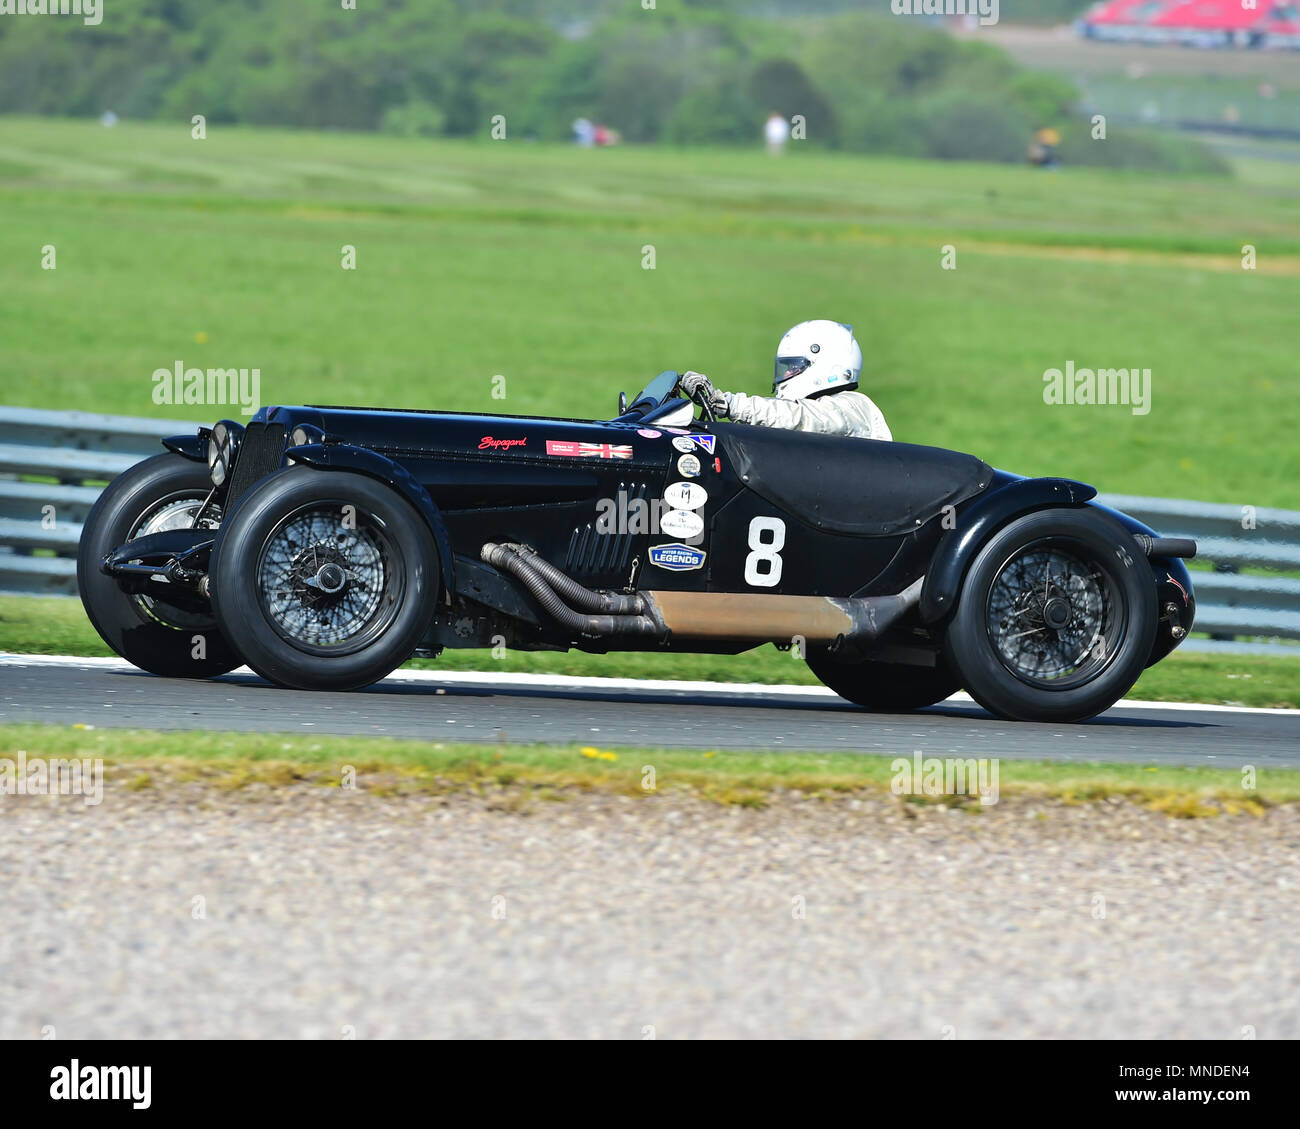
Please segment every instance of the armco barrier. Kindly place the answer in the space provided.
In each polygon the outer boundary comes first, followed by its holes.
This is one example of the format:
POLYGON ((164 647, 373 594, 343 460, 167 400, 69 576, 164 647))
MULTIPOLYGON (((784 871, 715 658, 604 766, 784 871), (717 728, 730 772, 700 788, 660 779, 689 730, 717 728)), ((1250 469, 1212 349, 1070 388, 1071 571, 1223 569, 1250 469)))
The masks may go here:
POLYGON ((1101 495, 1098 500, 1139 519, 1163 535, 1196 539, 1199 562, 1212 564, 1214 572, 1197 570, 1193 576, 1197 597, 1196 630, 1229 640, 1238 636, 1300 639, 1300 579, 1244 573, 1242 569, 1300 571, 1300 512, 1276 509, 1119 495, 1101 495))
POLYGON ((142 458, 160 452, 160 438, 194 431, 195 423, 4 407, 0 409, 0 591, 52 595, 76 595, 76 552, 83 522, 104 484, 142 458))

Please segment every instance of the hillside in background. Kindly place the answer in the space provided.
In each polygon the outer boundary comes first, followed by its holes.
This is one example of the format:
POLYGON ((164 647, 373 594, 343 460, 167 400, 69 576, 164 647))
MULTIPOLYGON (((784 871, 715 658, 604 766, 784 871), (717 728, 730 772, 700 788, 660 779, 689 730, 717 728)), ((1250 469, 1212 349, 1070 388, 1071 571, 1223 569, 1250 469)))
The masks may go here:
MULTIPOLYGON (((423 136, 484 136, 499 114, 514 138, 567 139, 578 116, 601 121, 631 143, 753 144, 768 113, 803 116, 809 146, 908 156, 1020 162, 1034 129, 1052 125, 1063 133, 1062 155, 1066 162, 1200 172, 1222 169, 1202 148, 1182 140, 1113 133, 1105 146, 1092 145, 1073 84, 1049 74, 1029 72, 981 36, 956 39, 923 19, 889 17, 829 2, 797 5, 744 0, 703 3, 662 0, 655 9, 587 0, 398 0, 353 10, 286 0, 114 0, 97 28, 64 18, 0 21, 0 112, 86 117, 112 111, 124 119, 186 121, 201 113, 209 122, 371 131, 423 136)), ((1013 19, 1016 5, 1003 3, 1002 19, 1013 19)))

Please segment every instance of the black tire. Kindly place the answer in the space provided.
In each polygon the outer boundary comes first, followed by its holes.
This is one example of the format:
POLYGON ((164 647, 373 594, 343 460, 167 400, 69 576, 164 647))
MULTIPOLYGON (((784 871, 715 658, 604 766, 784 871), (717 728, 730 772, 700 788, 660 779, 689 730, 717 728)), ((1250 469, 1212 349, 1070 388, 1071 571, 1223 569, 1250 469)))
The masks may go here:
POLYGON ((242 496, 235 512, 224 522, 213 553, 211 568, 213 604, 221 627, 237 641, 249 665, 269 681, 297 689, 351 690, 379 681, 411 656, 433 617, 441 572, 436 544, 424 519, 395 491, 366 475, 298 466, 268 475, 242 496))
POLYGON ((1154 640, 1158 620, 1153 579, 1147 560, 1129 533, 1106 515, 1091 509, 1047 509, 1018 518, 996 533, 970 564, 945 641, 945 657, 971 695, 990 712, 1011 720, 1063 722, 1084 720, 1109 708, 1129 691, 1143 670, 1154 640))
POLYGON ((229 644, 210 611, 194 600, 188 608, 124 592, 114 579, 101 572, 100 563, 111 550, 152 529, 150 522, 184 522, 187 510, 195 510, 212 488, 206 465, 170 452, 151 457, 118 476, 101 494, 86 519, 80 540, 77 567, 79 593, 91 623, 113 651, 139 668, 155 674, 174 677, 207 678, 226 673, 242 665, 244 661, 229 644))
POLYGON ((943 701, 960 688, 959 681, 942 659, 933 667, 910 666, 876 661, 849 663, 837 661, 821 647, 807 654, 807 665, 823 684, 848 701, 872 711, 897 713, 915 710, 943 701))

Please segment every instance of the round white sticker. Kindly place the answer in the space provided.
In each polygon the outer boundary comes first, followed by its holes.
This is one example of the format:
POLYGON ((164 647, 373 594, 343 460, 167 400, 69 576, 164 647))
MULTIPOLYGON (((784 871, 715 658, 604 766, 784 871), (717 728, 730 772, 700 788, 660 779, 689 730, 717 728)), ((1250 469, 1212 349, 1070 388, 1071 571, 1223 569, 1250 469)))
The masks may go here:
POLYGON ((695 444, 693 440, 686 436, 676 436, 672 442, 674 447, 681 452, 692 452, 695 448, 695 444))
POLYGON ((660 523, 660 531, 670 536, 686 539, 690 539, 699 536, 704 530, 704 520, 698 513, 682 510, 671 510, 661 516, 660 523))
POLYGON ((677 467, 678 471, 683 477, 690 478, 697 477, 701 471, 701 464, 699 459, 693 454, 682 454, 677 461, 677 467))
POLYGON ((708 501, 708 493, 702 485, 690 482, 675 482, 668 486, 664 495, 664 499, 673 509, 688 510, 698 510, 708 501))

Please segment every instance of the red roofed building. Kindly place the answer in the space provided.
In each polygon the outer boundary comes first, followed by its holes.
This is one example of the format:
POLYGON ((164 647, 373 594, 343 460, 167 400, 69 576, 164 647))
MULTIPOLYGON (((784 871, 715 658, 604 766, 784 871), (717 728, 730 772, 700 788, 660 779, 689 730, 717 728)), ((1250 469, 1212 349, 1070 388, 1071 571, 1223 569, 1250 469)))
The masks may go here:
POLYGON ((1144 33, 1154 19, 1179 0, 1103 0, 1087 12, 1076 25, 1085 37, 1117 42, 1136 42, 1145 38, 1144 33))
POLYGON ((1242 0, 1107 0, 1091 8, 1076 25, 1085 37, 1114 41, 1154 43, 1178 43, 1203 47, 1240 46, 1300 46, 1300 0, 1259 0, 1256 8, 1243 7, 1242 0))

